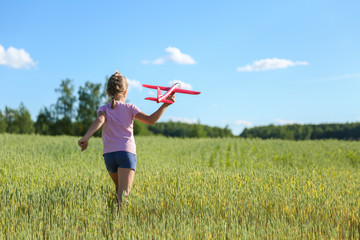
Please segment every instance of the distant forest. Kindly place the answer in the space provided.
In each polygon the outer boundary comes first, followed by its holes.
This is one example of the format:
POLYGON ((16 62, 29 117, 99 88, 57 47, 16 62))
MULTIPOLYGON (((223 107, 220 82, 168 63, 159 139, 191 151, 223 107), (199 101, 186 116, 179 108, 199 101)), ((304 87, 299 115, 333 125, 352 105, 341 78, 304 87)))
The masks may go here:
POLYGON ((332 124, 307 124, 303 125, 297 124, 277 126, 273 125, 263 126, 246 129, 239 135, 242 137, 247 138, 276 139, 299 140, 326 139, 353 140, 360 140, 360 123, 334 123, 332 124))
MULTIPOLYGON (((70 79, 62 80, 60 86, 54 90, 58 95, 57 101, 49 106, 45 106, 40 110, 34 123, 30 113, 22 102, 18 109, 13 109, 6 106, 3 113, 0 109, 0 133, 30 134, 51 135, 64 135, 83 136, 95 118, 98 107, 106 103, 108 100, 106 93, 106 83, 108 78, 106 76, 105 84, 86 82, 84 86, 80 86, 77 92, 78 96, 75 96, 75 87, 70 79)), ((231 130, 226 127, 224 128, 206 126, 199 123, 195 124, 190 124, 179 122, 159 122, 152 126, 147 125, 135 119, 134 124, 134 135, 162 135, 172 137, 191 137, 195 138, 206 137, 233 137, 231 130)), ((94 136, 101 136, 101 131, 97 131, 94 136)))
MULTIPOLYGON (((84 86, 80 86, 75 97, 75 87, 70 79, 62 80, 60 86, 54 90, 58 95, 57 101, 49 106, 45 106, 40 110, 34 123, 29 112, 22 102, 18 109, 13 109, 6 106, 3 112, 0 108, 0 133, 32 134, 49 135, 62 135, 83 136, 95 118, 98 107, 106 103, 108 100, 106 93, 106 83, 108 78, 106 76, 105 84, 86 82, 84 86)), ((311 124, 301 125, 297 124, 277 126, 273 125, 246 128, 238 137, 250 138, 300 140, 323 139, 360 140, 360 123, 351 123, 337 124, 311 124)), ((222 137, 235 137, 229 128, 212 127, 198 123, 194 124, 190 124, 179 122, 159 122, 151 126, 145 124, 136 120, 134 122, 134 135, 161 135, 169 137, 194 138, 198 138, 209 137, 213 138, 222 137)), ((94 136, 101 136, 101 131, 97 131, 94 136)))

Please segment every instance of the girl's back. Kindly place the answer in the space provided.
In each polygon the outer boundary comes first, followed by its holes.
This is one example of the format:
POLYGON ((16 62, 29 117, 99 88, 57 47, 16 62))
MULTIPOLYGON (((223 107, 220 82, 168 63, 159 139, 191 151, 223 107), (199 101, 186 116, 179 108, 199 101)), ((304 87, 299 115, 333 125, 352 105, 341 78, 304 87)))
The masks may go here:
POLYGON ((126 103, 117 100, 113 110, 111 107, 112 103, 109 103, 103 106, 98 109, 98 114, 105 114, 106 120, 102 132, 102 136, 104 148, 103 154, 104 153, 119 151, 126 151, 131 153, 136 154, 136 147, 133 134, 133 120, 140 111, 135 105, 126 103))

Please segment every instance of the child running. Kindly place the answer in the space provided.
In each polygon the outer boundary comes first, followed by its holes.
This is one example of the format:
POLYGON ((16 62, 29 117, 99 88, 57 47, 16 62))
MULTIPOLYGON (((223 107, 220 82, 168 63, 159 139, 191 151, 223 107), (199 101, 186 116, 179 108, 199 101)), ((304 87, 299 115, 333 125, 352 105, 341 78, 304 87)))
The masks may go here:
MULTIPOLYGON (((103 155, 108 172, 115 185, 119 210, 121 207, 123 196, 127 203, 127 197, 132 185, 135 173, 137 161, 136 154, 136 147, 133 132, 133 118, 148 124, 152 125, 156 123, 170 104, 166 103, 162 104, 159 109, 152 114, 150 116, 140 111, 140 109, 133 104, 125 103, 127 96, 128 84, 126 78, 117 71, 109 79, 107 85, 107 94, 113 101, 100 107, 97 111, 97 117, 92 124, 83 138, 77 142, 80 147, 82 152, 87 149, 90 137, 102 126, 103 155)), ((176 100, 173 94, 167 98, 173 102, 176 100)))

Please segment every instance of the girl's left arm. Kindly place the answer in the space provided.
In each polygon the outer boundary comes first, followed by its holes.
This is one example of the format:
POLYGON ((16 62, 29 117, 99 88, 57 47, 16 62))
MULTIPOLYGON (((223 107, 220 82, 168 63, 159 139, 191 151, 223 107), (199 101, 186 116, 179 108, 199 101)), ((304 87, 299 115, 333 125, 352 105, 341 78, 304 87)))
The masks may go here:
POLYGON ((90 138, 97 130, 101 128, 101 127, 105 122, 105 114, 101 114, 101 112, 96 119, 94 121, 83 138, 78 141, 78 145, 81 147, 81 151, 82 151, 86 150, 88 146, 88 142, 90 138))

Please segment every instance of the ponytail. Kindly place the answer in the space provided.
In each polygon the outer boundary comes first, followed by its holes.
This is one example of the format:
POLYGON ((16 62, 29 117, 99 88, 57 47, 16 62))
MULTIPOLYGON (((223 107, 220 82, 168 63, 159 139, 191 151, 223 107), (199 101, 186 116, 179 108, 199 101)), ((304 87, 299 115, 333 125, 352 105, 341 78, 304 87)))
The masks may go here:
POLYGON ((116 100, 115 102, 114 96, 112 96, 112 100, 111 109, 115 109, 114 108, 116 104, 116 100))

